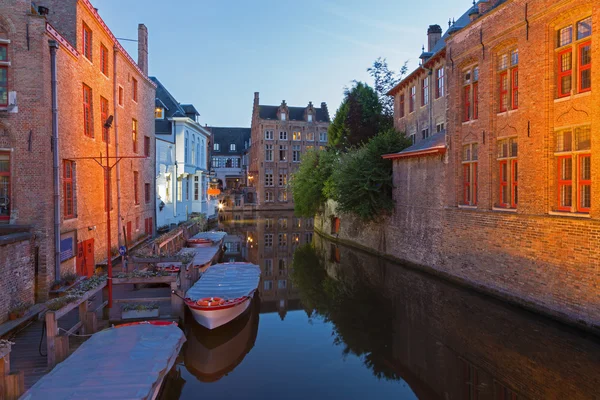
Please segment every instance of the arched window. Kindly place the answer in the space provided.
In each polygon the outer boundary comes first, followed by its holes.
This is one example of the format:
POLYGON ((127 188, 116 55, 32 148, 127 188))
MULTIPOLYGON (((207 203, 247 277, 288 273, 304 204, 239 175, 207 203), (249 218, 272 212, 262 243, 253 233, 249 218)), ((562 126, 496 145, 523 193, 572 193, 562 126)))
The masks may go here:
POLYGON ((196 158, 195 143, 195 139, 194 135, 192 135, 191 148, 191 164, 194 165, 196 164, 196 158))
POLYGON ((189 148, 188 144, 189 138, 189 134, 187 130, 185 132, 184 152, 184 163, 187 163, 188 161, 188 148, 189 148))

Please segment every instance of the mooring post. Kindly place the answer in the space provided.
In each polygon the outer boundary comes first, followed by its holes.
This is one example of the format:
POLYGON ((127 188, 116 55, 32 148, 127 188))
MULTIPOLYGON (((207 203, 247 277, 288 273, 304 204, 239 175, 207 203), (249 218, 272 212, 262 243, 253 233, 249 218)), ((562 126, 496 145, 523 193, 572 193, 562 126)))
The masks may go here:
POLYGON ((56 364, 56 353, 55 355, 56 348, 55 339, 58 332, 58 328, 57 323, 54 312, 51 311, 46 313, 45 318, 46 327, 47 347, 47 359, 48 367, 53 368, 56 364))

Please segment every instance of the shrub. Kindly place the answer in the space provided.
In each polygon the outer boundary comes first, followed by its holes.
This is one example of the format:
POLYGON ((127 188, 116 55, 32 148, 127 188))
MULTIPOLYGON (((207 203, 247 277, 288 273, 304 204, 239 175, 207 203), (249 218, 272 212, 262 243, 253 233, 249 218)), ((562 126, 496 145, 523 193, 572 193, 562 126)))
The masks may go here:
POLYGON ((302 156, 301 163, 297 172, 293 174, 291 181, 291 185, 294 202, 295 215, 306 217, 312 217, 319 211, 329 197, 329 193, 331 185, 329 181, 338 159, 337 153, 331 149, 324 151, 310 150, 302 156))

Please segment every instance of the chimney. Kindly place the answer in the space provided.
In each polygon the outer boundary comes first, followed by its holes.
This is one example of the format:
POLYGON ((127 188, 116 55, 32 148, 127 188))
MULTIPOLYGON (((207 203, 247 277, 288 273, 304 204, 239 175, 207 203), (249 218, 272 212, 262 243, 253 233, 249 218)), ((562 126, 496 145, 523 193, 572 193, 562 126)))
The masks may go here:
POLYGON ((259 105, 259 92, 254 92, 254 105, 257 106, 259 105))
POLYGON ((428 41, 428 52, 432 52, 433 49, 442 36, 442 30, 440 26, 436 24, 437 25, 430 25, 427 31, 428 41))
POLYGON ((138 58, 137 63, 140 69, 141 69, 145 76, 148 76, 148 32, 146 26, 143 24, 138 24, 138 58))
POLYGON ((490 2, 487 0, 482 0, 477 4, 479 12, 480 16, 481 15, 487 12, 490 8, 490 2))
POLYGON ((321 103, 321 109, 323 110, 325 117, 325 119, 328 123, 329 121, 329 115, 327 106, 328 105, 324 102, 321 103))

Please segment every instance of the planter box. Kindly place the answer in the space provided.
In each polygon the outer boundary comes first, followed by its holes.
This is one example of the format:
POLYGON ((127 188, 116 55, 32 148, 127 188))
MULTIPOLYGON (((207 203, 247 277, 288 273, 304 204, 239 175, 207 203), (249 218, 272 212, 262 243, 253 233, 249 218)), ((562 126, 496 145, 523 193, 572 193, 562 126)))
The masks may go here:
POLYGON ((153 309, 151 310, 134 310, 122 311, 122 319, 138 319, 153 318, 157 318, 159 315, 159 309, 153 309))

